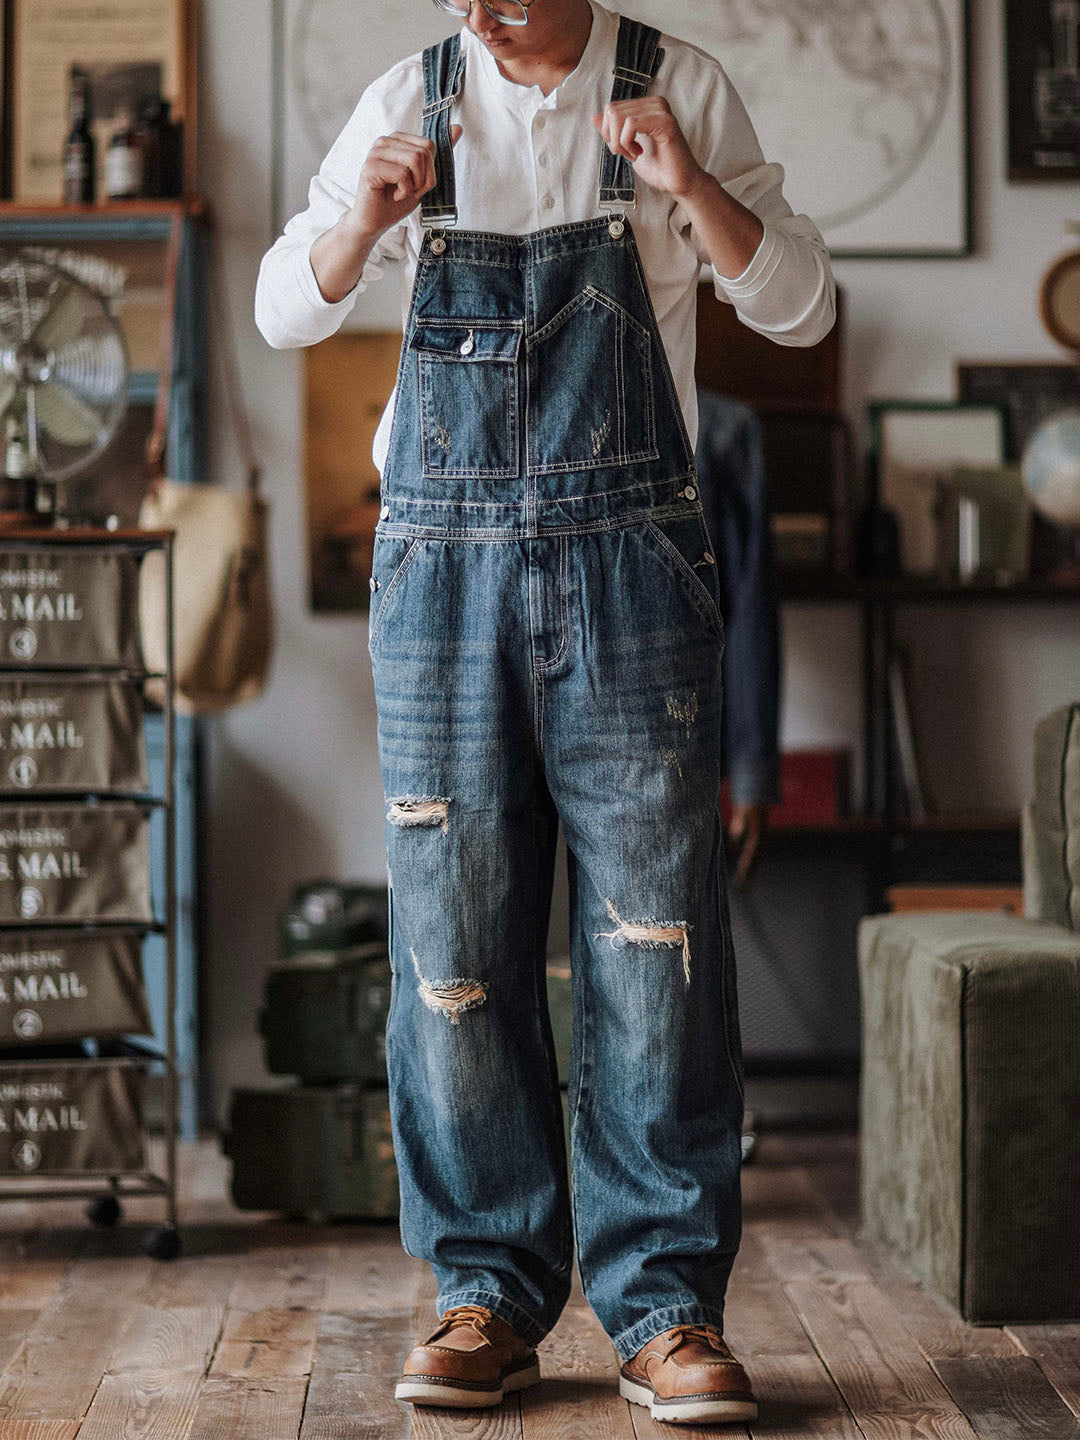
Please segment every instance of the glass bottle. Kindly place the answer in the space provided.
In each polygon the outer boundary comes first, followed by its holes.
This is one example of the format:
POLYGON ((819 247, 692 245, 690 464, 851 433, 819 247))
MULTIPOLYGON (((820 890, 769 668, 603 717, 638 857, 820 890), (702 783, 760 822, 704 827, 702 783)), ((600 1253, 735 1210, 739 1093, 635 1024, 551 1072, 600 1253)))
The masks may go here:
POLYGON ((76 67, 72 67, 70 80, 69 111, 70 127, 64 143, 62 162, 62 199, 64 204, 90 204, 94 202, 96 181, 96 143, 90 127, 91 101, 89 77, 76 67))
POLYGON ((117 200, 138 198, 142 189, 143 155, 138 136, 133 126, 131 105, 125 103, 117 106, 113 119, 114 129, 104 156, 104 187, 109 200, 117 200))

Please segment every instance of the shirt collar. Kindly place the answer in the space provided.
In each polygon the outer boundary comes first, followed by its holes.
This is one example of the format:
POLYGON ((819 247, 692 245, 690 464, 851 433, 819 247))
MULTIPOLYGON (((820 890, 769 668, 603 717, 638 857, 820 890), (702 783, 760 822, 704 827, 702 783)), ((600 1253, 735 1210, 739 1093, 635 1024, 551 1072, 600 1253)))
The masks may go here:
POLYGON ((570 103, 586 93, 604 73, 609 72, 613 63, 617 16, 594 0, 588 0, 593 18, 590 32, 585 48, 577 65, 546 98, 537 85, 523 86, 507 79, 502 73, 493 54, 464 26, 462 36, 468 67, 479 66, 489 90, 510 108, 517 109, 557 108, 560 104, 570 103))

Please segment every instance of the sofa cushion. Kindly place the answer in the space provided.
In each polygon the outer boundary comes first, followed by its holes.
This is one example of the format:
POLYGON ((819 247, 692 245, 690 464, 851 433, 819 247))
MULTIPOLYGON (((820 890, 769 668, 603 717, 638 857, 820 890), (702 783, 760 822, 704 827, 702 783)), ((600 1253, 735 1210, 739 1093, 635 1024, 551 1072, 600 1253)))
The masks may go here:
POLYGON ((867 916, 859 926, 859 953, 863 1030, 861 1105, 861 1199, 863 1224, 924 1282, 975 1322, 1080 1319, 1080 1091, 1080 939, 1072 931, 1005 913, 960 911, 867 916))
POLYGON ((1034 745, 1034 796, 1023 817, 1023 866, 1026 918, 1047 921, 1080 930, 1080 702, 1062 707, 1042 719, 1036 727, 1034 745))

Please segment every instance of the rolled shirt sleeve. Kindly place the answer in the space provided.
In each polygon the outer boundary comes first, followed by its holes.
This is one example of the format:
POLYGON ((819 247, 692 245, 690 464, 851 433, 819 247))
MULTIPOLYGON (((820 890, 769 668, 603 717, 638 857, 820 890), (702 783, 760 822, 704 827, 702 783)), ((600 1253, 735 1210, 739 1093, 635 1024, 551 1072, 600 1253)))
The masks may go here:
POLYGON ((374 247, 354 288, 339 301, 331 302, 321 292, 310 259, 311 245, 352 207, 364 161, 377 138, 399 129, 418 130, 420 113, 413 101, 417 77, 404 74, 411 62, 402 62, 367 88, 309 184, 307 207, 287 221, 282 233, 261 259, 256 285, 254 307, 256 325, 271 347, 280 349, 312 345, 337 332, 359 295, 383 275, 389 261, 402 259, 405 247, 405 221, 400 222, 382 235, 374 247))
POLYGON ((835 281, 828 253, 819 229, 806 214, 795 214, 783 193, 784 169, 778 162, 766 162, 746 108, 723 69, 718 67, 710 103, 704 109, 694 151, 700 164, 720 181, 726 191, 758 216, 764 227, 757 249, 742 273, 734 277, 724 276, 715 268, 699 235, 682 212, 702 264, 709 267, 717 298, 733 304, 742 322, 781 345, 810 346, 822 339, 835 322, 835 281))

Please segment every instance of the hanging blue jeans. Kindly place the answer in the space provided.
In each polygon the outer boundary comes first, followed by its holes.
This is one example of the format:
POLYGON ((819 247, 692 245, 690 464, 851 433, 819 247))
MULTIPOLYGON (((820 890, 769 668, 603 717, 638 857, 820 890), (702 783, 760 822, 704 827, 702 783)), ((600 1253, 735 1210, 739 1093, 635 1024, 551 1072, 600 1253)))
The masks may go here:
MULTIPOLYGON (((599 200, 610 214, 521 236, 442 229, 455 218, 448 103, 464 79, 457 35, 426 54, 427 130, 436 138, 439 184, 424 206, 425 235, 405 335, 374 556, 369 638, 376 692, 380 762, 386 794, 393 982, 386 1051, 405 1249, 435 1267, 439 1309, 484 1303, 535 1344, 554 1324, 568 1296, 574 1248, 588 1299, 623 1358, 677 1322, 722 1322, 725 1288, 740 1237, 740 1138, 744 1089, 719 805, 722 626, 716 570, 689 442, 630 224, 616 207, 633 201, 633 172, 606 152, 599 200), (570 865, 574 1023, 569 1094, 573 1203, 571 1207, 553 1041, 545 997, 545 951, 558 821, 562 820, 570 865)), ((643 94, 659 62, 654 29, 622 22, 615 95, 643 94)))

